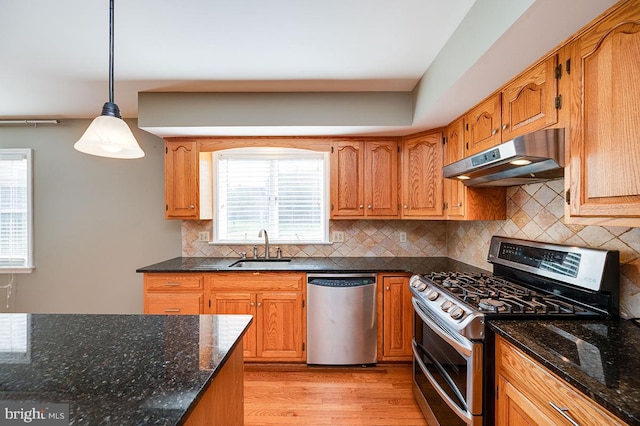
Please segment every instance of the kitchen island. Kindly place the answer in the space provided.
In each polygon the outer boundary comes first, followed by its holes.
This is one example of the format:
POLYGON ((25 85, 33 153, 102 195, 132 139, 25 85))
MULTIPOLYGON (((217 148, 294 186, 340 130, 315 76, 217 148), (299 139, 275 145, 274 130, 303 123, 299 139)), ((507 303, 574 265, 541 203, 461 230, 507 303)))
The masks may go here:
POLYGON ((224 419, 224 424, 243 424, 243 384, 242 337, 253 319, 249 315, 191 315, 187 316, 135 315, 3 314, 4 318, 27 326, 11 328, 16 350, 0 353, 0 405, 28 409, 49 404, 68 405, 68 424, 113 424, 128 425, 151 424, 167 425, 182 424, 204 424, 217 418, 224 419))

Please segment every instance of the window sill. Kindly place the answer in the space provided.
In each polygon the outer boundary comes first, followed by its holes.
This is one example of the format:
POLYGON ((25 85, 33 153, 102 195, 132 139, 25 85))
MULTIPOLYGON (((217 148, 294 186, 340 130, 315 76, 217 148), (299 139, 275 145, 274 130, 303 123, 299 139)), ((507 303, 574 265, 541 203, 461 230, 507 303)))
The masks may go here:
POLYGON ((32 273, 35 268, 35 266, 28 267, 16 266, 0 266, 0 274, 27 274, 32 273))

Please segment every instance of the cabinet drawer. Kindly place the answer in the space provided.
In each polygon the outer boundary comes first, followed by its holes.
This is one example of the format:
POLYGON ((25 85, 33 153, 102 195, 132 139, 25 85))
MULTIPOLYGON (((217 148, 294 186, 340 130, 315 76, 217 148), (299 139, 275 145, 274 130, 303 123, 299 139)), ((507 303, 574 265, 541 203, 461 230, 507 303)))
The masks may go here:
POLYGON ((204 280, 202 274, 173 274, 169 275, 165 274, 145 274, 144 278, 145 290, 150 291, 170 291, 193 290, 202 290, 204 280))
POLYGON ((259 272, 224 273, 216 273, 208 274, 206 278, 209 289, 213 291, 218 290, 267 291, 278 290, 302 290, 305 277, 305 273, 287 272, 259 272))
POLYGON ((550 419, 556 424, 570 424, 551 404, 563 409, 564 412, 580 425, 622 425, 626 424, 608 412, 586 396, 540 365, 521 351, 502 339, 497 338, 498 350, 496 361, 498 365, 498 374, 506 378, 510 384, 539 409, 541 415, 550 419))
POLYGON ((196 315, 201 313, 203 296, 202 293, 186 293, 182 294, 168 293, 155 293, 145 295, 144 314, 177 314, 196 315))

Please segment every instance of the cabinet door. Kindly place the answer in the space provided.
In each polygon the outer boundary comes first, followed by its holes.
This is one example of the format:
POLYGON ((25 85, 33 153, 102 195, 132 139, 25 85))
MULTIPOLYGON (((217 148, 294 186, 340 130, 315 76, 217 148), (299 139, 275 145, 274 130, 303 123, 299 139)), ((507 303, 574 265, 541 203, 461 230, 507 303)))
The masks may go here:
POLYGON ((333 141, 331 147, 331 217, 348 216, 356 217, 359 216, 364 216, 364 143, 360 141, 333 141))
POLYGON ((466 135, 465 142, 466 157, 492 147, 501 143, 501 97, 499 93, 485 100, 470 111, 467 115, 465 126, 466 135))
POLYGON ((405 276, 382 276, 383 308, 383 314, 382 355, 385 360, 410 360, 412 355, 413 315, 413 307, 411 301, 411 293, 409 287, 409 277, 405 276))
POLYGON ((557 80, 555 76, 555 70, 557 62, 557 56, 553 56, 547 60, 533 67, 518 77, 502 90, 502 128, 502 141, 507 141, 521 135, 553 125, 558 122, 558 114, 556 106, 557 86, 557 80))
POLYGON ((553 426, 555 423, 539 411, 535 405, 523 394, 507 380, 503 376, 498 376, 498 393, 496 403, 496 426, 533 426, 544 425, 553 426))
POLYGON ((198 170, 199 160, 196 140, 167 141, 165 145, 165 219, 198 219, 199 211, 199 181, 198 170))
POLYGON ((211 295, 211 313, 216 314, 246 314, 254 316, 254 321, 250 326, 243 339, 243 354, 245 358, 254 358, 257 356, 256 341, 256 295, 248 292, 216 292, 211 295))
POLYGON ((259 357, 286 360, 303 360, 303 300, 301 292, 264 292, 257 294, 257 351, 259 357))
MULTIPOLYGON (((637 134, 640 127, 640 41, 640 0, 628 1, 610 16, 596 25, 576 41, 577 60, 572 60, 572 77, 574 102, 581 102, 581 106, 572 117, 570 166, 570 196, 569 217, 595 218, 595 223, 604 222, 613 225, 640 226, 640 145, 637 134), (611 220, 598 220, 598 218, 611 218, 611 220)), ((593 223, 588 221, 575 221, 581 223, 593 223)))
POLYGON ((443 161, 442 132, 434 132, 406 139, 402 143, 402 216, 408 218, 428 218, 441 217, 443 213, 443 177, 442 173, 443 161))
POLYGON ((376 216, 397 217, 398 213, 398 142, 394 140, 392 141, 366 141, 365 146, 365 186, 366 216, 376 216))
POLYGON ((174 314, 197 315, 202 313, 203 302, 203 293, 159 293, 146 293, 144 303, 144 314, 174 314))
MULTIPOLYGON (((444 199, 447 218, 460 218, 464 217, 465 209, 465 186, 460 180, 454 179, 444 179, 444 199)), ((445 148, 445 157, 444 164, 447 165, 460 160, 464 157, 464 119, 460 118, 450 125, 447 130, 447 136, 445 148)))

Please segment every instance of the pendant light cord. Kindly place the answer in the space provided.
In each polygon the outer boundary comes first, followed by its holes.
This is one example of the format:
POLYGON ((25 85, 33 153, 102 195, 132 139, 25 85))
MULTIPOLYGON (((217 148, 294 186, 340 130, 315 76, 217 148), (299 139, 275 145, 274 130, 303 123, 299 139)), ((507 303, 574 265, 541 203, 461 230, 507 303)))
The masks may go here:
POLYGON ((114 0, 110 0, 109 42, 109 102, 114 103, 114 0))
POLYGON ((122 119, 119 108, 114 102, 114 29, 114 0, 110 0, 109 27, 109 101, 104 104, 101 115, 117 117, 122 119))

